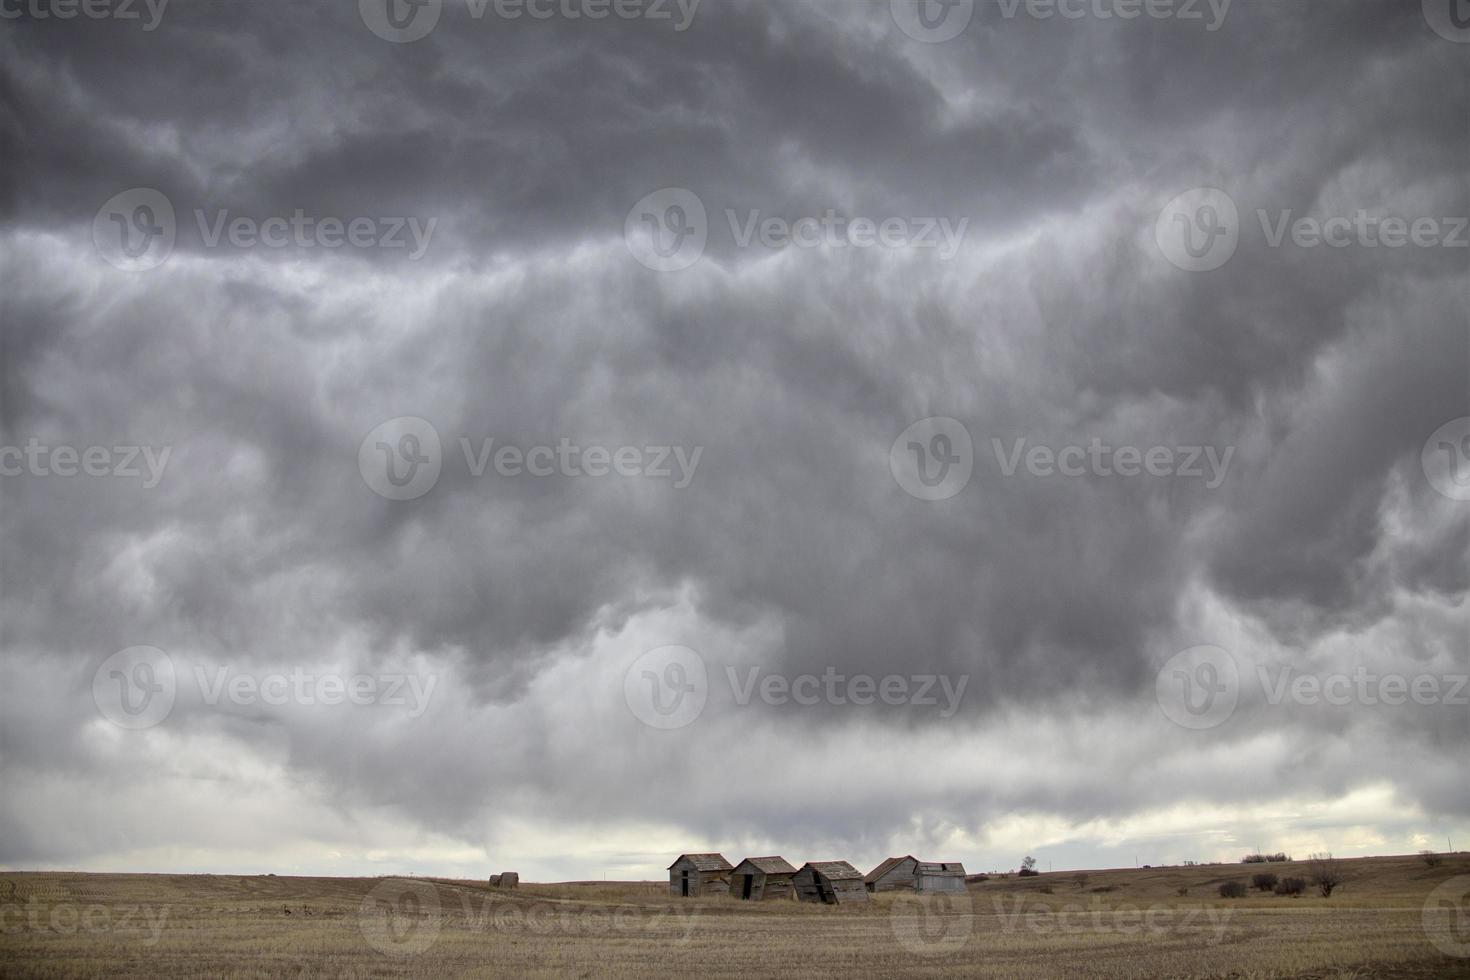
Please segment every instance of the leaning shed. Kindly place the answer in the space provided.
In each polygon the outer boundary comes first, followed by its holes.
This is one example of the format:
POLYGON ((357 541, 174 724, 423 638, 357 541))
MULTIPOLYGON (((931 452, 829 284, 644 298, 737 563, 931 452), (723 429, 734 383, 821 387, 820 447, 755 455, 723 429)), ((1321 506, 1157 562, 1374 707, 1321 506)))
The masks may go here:
POLYGON ((793 894, 793 879, 797 870, 780 856, 747 858, 734 868, 730 876, 730 894, 734 897, 747 900, 758 900, 781 898, 791 898, 793 894))
POLYGON ((899 857, 889 857, 865 876, 866 889, 871 892, 897 890, 913 890, 915 886, 915 873, 919 863, 911 854, 899 857))
POLYGON ((670 894, 686 897, 704 895, 722 895, 728 893, 731 864, 719 853, 702 853, 698 854, 683 854, 668 868, 670 894))
POLYGON ((793 878, 793 885, 798 900, 834 904, 865 902, 869 899, 862 874, 846 861, 806 862, 793 878))
POLYGON ((925 893, 962 893, 966 891, 965 880, 965 871, 961 862, 919 862, 915 870, 915 891, 925 893))

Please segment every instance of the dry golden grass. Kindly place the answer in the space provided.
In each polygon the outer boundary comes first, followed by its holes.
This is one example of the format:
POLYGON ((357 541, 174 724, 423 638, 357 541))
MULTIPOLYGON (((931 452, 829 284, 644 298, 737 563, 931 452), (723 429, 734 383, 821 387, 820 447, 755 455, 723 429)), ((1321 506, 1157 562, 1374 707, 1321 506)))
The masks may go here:
MULTIPOLYGON (((1232 866, 1087 872, 1085 884, 1073 872, 1001 878, 971 886, 967 895, 923 900, 900 894, 882 894, 866 906, 836 908, 784 902, 753 904, 724 899, 677 899, 660 882, 527 884, 514 891, 491 890, 480 881, 51 873, 0 874, 0 975, 20 977, 639 977, 682 973, 721 976, 897 976, 1029 978, 1198 977, 1395 978, 1470 977, 1470 959, 1448 955, 1429 941, 1422 910, 1433 888, 1470 872, 1470 856, 1461 854, 1432 869, 1411 856, 1344 861, 1347 883, 1331 897, 1282 898, 1255 892, 1241 900, 1220 899, 1216 886, 1263 870, 1304 876, 1304 865, 1232 866)), ((1451 938, 1470 943, 1470 908, 1440 912, 1451 938)))

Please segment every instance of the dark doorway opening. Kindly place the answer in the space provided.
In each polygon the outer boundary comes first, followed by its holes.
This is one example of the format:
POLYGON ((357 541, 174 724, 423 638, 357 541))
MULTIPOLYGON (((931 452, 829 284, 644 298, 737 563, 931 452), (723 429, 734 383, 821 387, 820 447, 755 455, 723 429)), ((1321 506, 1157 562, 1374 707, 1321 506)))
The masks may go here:
POLYGON ((681 875, 681 897, 688 897, 689 893, 689 871, 684 871, 681 875))
POLYGON ((744 899, 749 899, 752 897, 754 874, 747 874, 743 876, 742 892, 741 897, 744 899))

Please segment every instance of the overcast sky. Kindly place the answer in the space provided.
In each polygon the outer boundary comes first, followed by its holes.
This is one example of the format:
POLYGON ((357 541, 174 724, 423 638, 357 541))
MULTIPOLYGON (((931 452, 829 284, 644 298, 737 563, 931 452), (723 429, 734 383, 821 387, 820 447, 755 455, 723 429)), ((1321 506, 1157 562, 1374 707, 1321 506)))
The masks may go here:
POLYGON ((1470 248, 1470 35, 1443 2, 957 2, 540 1, 536 5, 340 0, 280 8, 207 1, 74 10, 58 0, 0 4, 0 371, 0 615, 0 867, 154 871, 655 877, 683 850, 874 863, 895 853, 1008 870, 1029 853, 1059 869, 1229 859, 1260 849, 1357 855, 1470 845, 1470 248))

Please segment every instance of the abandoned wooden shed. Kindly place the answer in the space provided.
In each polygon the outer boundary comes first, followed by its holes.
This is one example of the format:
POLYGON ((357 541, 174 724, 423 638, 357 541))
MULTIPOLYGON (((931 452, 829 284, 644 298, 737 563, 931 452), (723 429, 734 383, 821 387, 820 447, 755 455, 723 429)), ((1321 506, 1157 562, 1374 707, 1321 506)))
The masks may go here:
POLYGON ((965 879, 965 870, 961 862, 919 862, 915 871, 915 891, 922 893, 962 893, 966 892, 965 879))
POLYGON ((505 872, 490 876, 489 881, 490 887, 499 888, 518 888, 519 876, 517 872, 505 872))
POLYGON ((734 868, 730 876, 730 895, 739 899, 760 901, 766 899, 791 898, 793 894, 793 879, 797 870, 780 856, 746 858, 734 868))
POLYGON ((696 854, 683 854, 668 867, 670 894, 686 897, 727 894, 729 889, 729 877, 733 866, 719 853, 700 853, 696 854))
POLYGON ((793 886, 798 900, 831 904, 843 904, 869 901, 862 874, 846 861, 807 862, 793 877, 793 886))
POLYGON ((871 892, 898 890, 913 890, 915 886, 915 872, 919 862, 912 854, 898 857, 889 857, 867 874, 864 879, 866 889, 871 892))

